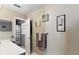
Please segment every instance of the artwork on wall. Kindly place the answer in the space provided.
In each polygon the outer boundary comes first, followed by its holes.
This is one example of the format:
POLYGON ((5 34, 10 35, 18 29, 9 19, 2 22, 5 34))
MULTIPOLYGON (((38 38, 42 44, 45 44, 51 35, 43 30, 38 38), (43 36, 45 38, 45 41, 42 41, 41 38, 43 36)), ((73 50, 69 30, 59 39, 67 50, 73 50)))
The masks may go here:
POLYGON ((37 20, 39 21, 35 21, 35 27, 41 27, 41 20, 37 20))
POLYGON ((46 22, 49 21, 49 14, 46 14, 42 15, 42 22, 46 22))
POLYGON ((12 22, 10 21, 4 20, 0 20, 0 31, 12 31, 12 22))
POLYGON ((66 15, 64 14, 62 15, 58 15, 57 18, 57 32, 65 32, 66 30, 66 15))

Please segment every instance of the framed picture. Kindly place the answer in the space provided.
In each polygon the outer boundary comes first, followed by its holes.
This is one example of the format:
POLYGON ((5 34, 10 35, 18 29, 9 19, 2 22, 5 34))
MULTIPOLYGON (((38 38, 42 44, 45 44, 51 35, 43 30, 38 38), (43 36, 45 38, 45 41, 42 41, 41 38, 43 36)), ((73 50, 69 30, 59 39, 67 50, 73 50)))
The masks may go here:
POLYGON ((49 14, 46 14, 42 15, 42 22, 50 21, 49 20, 49 14))
POLYGON ((66 30, 66 15, 65 14, 63 15, 58 15, 57 18, 57 32, 65 32, 66 30))

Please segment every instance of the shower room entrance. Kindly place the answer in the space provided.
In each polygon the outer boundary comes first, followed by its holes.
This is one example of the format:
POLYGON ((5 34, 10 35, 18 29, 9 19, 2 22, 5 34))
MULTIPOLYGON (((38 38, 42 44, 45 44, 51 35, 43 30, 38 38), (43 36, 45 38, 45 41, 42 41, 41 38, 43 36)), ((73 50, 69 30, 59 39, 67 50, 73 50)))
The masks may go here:
POLYGON ((31 31, 32 27, 32 23, 30 19, 25 20, 18 18, 16 18, 14 22, 14 30, 15 44, 16 44, 21 47, 25 49, 27 53, 30 53, 28 54, 32 53, 32 29, 31 31))

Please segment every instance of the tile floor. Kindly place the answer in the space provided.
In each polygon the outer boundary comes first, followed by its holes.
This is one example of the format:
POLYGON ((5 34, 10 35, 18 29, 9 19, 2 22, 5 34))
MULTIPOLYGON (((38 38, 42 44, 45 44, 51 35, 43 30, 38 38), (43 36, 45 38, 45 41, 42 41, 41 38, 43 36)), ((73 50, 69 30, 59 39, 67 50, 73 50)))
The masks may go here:
MULTIPOLYGON (((31 53, 33 54, 28 54, 26 51, 26 55, 39 55, 37 53, 33 52, 31 53)), ((21 47, 24 49, 25 49, 22 45, 21 47)))

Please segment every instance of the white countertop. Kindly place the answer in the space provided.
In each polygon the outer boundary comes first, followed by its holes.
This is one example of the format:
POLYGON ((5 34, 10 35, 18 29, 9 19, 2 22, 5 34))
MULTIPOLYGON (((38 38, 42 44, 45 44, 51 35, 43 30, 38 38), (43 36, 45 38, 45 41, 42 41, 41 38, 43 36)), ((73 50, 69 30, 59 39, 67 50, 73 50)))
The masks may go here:
POLYGON ((0 40, 0 55, 19 55, 27 51, 24 50, 24 49, 11 42, 10 40, 0 40))

